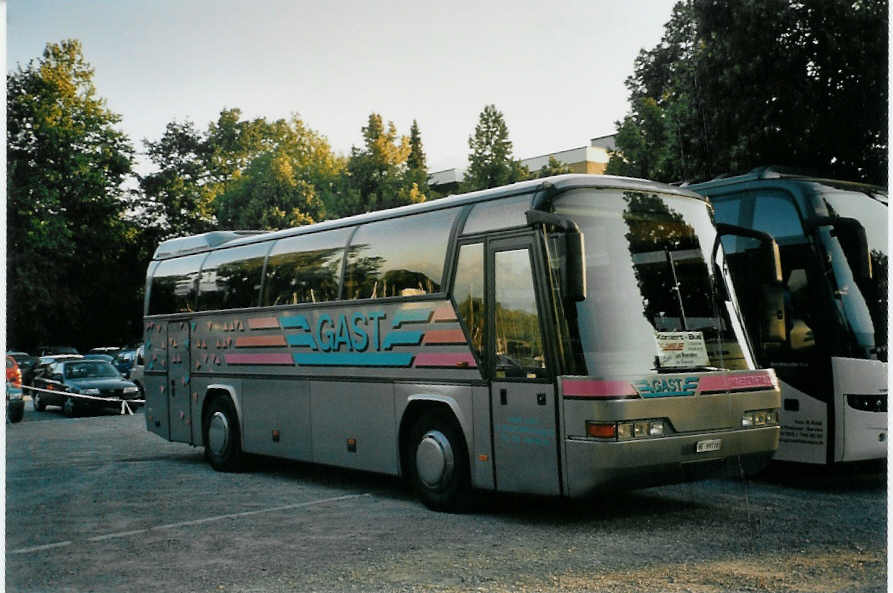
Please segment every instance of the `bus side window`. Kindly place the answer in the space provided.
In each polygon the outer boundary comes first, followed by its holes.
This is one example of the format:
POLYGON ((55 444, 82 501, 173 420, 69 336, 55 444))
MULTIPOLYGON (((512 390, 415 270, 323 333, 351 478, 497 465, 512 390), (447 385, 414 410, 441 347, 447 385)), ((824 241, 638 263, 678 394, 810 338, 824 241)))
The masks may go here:
POLYGON ((258 306, 262 271, 264 260, 269 244, 261 243, 216 251, 210 254, 203 265, 199 282, 199 310, 210 310, 254 307, 258 306))
POLYGON ((343 251, 351 229, 336 229, 307 235, 301 235, 280 239, 273 248, 268 259, 263 291, 263 306, 324 302, 338 299, 343 251))
POLYGON ((418 296, 440 292, 447 247, 451 230, 459 209, 453 208, 364 224, 356 232, 348 249, 343 299, 363 299, 418 296))
POLYGON ((198 254, 190 256, 174 258, 162 261, 155 270, 151 283, 149 302, 149 315, 194 311, 196 297, 196 282, 201 264, 205 258, 205 254, 198 254))
POLYGON ((454 286, 452 295, 459 315, 464 322, 465 327, 469 335, 469 344, 480 362, 482 359, 485 326, 484 293, 483 243, 466 244, 460 248, 454 286))

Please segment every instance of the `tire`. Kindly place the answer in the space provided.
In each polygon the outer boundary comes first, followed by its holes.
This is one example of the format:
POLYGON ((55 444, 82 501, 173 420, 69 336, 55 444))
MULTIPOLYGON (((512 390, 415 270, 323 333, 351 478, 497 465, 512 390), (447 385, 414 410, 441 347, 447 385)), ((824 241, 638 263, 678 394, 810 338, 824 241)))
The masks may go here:
POLYGON ((45 411, 46 405, 43 400, 39 392, 35 392, 32 396, 32 402, 33 408, 37 411, 45 411))
POLYGON ((470 507, 471 499, 470 476, 467 448, 461 430, 452 414, 439 410, 430 410, 422 415, 413 427, 407 444, 408 474, 414 490, 423 503, 432 510, 450 512, 463 512, 470 507))
POLYGON ((70 397, 66 397, 64 401, 62 406, 62 410, 65 416, 71 418, 76 417, 77 413, 76 405, 74 399, 70 397))
POLYGON ((15 423, 19 422, 23 419, 24 411, 24 404, 19 406, 12 406, 7 409, 9 419, 11 423, 15 423))
POLYGON ((229 397, 218 397, 209 403, 203 416, 203 443, 205 451, 205 458, 215 470, 223 472, 240 472, 244 467, 245 456, 241 449, 238 418, 229 397))

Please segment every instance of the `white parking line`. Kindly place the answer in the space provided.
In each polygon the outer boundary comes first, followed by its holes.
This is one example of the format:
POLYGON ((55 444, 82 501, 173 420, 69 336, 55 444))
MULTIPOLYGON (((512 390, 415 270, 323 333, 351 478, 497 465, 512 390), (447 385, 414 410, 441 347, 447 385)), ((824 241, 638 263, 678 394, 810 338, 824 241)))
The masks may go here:
MULTIPOLYGON (((120 532, 91 537, 85 541, 95 542, 145 533, 149 531, 169 529, 212 522, 232 518, 239 518, 264 513, 308 507, 332 502, 336 502, 358 498, 371 495, 368 493, 340 496, 300 503, 250 511, 206 517, 199 519, 156 526, 150 528, 120 532)), ((73 543, 70 540, 56 543, 13 550, 7 554, 19 554, 67 546, 73 543)))
POLYGON ((50 549, 55 548, 67 546, 71 544, 71 541, 65 541, 56 543, 26 548, 19 549, 7 552, 10 554, 19 554, 50 549))

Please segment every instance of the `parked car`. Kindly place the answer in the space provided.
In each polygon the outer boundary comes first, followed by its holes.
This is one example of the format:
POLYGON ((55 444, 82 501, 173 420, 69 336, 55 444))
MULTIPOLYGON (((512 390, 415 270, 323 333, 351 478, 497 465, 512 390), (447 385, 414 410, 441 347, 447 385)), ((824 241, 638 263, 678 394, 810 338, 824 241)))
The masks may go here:
POLYGON ((84 358, 80 355, 61 354, 59 355, 53 355, 41 356, 29 371, 23 374, 23 384, 26 386, 34 386, 34 380, 39 376, 45 373, 48 367, 55 362, 62 360, 80 359, 84 358))
POLYGON ((33 356, 25 352, 17 351, 8 351, 6 355, 12 356, 19 368, 23 377, 23 381, 26 375, 31 372, 34 367, 37 363, 39 358, 38 356, 33 356))
POLYGON ((103 354, 108 355, 114 357, 123 348, 117 347, 97 347, 89 350, 87 354, 103 354))
POLYGON ((38 355, 43 356, 59 354, 72 354, 76 355, 80 354, 78 350, 71 346, 41 346, 38 350, 38 355))
POLYGON ((120 351, 116 354, 112 363, 125 378, 129 378, 136 356, 136 349, 126 349, 120 351))
POLYGON ((139 389, 141 398, 145 400, 144 381, 144 369, 145 365, 144 346, 140 345, 136 350, 136 354, 132 369, 131 369, 129 378, 139 389))
POLYGON ((14 423, 22 420, 24 413, 24 403, 22 385, 22 377, 21 372, 15 360, 12 356, 6 355, 6 391, 7 417, 9 421, 14 423))
POLYGON ((118 400, 128 400, 139 399, 139 390, 135 384, 123 378, 111 363, 102 360, 82 358, 56 361, 50 364, 42 375, 35 378, 35 387, 50 391, 57 391, 62 393, 35 392, 33 398, 35 410, 43 410, 48 405, 61 405, 65 415, 71 417, 83 410, 120 407, 118 400), (92 399, 73 397, 68 394, 79 394, 103 399, 92 399))
POLYGON ((113 363, 115 357, 111 355, 107 354, 99 353, 90 353, 83 355, 83 358, 88 359, 92 359, 103 360, 107 362, 113 363))

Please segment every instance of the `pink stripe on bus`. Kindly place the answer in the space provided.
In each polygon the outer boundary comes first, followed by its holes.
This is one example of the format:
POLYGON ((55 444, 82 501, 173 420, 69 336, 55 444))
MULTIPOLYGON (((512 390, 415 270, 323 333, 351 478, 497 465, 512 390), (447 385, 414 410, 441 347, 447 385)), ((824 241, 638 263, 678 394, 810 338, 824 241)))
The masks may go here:
POLYGON ((462 329, 451 329, 449 330, 433 330, 426 332, 423 340, 423 344, 466 344, 466 339, 462 329))
POLYGON ((701 393, 706 392, 768 388, 774 387, 768 371, 758 371, 754 372, 701 376, 699 383, 699 390, 701 393))
POLYGON ((624 381, 582 380, 566 379, 562 381, 562 392, 565 397, 618 398, 618 397, 635 396, 637 393, 630 382, 624 381))
POLYGON ((279 323, 277 317, 267 317, 265 318, 255 318, 247 320, 249 329, 275 329, 279 328, 279 323))
POLYGON ((433 318, 433 322, 457 321, 454 309, 451 304, 447 303, 440 306, 435 312, 433 318))
POLYGON ((235 347, 281 347, 286 346, 286 341, 284 335, 268 335, 266 336, 241 336, 236 338, 235 343, 235 347))
POLYGON ((416 355, 413 367, 448 367, 471 368, 476 368, 476 361, 471 353, 423 353, 416 355))
POLYGON ((254 365, 287 365, 291 366, 294 364, 291 355, 287 353, 270 353, 266 354, 242 353, 226 353, 223 360, 228 364, 239 365, 237 364, 254 365))

